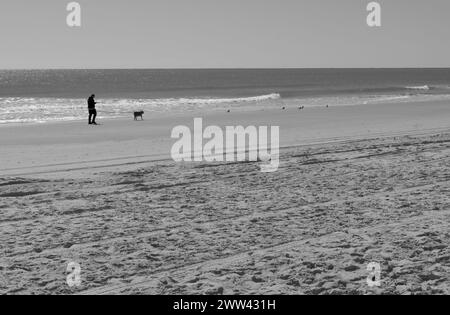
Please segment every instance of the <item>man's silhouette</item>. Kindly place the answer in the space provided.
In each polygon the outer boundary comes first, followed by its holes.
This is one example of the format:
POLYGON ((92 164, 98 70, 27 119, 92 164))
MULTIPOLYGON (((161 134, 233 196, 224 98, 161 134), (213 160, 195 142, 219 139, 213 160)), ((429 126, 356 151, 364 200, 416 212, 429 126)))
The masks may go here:
POLYGON ((95 95, 93 94, 88 98, 88 102, 89 120, 89 125, 94 124, 92 125, 97 125, 96 121, 97 112, 95 106, 98 103, 96 102, 95 101, 95 95))

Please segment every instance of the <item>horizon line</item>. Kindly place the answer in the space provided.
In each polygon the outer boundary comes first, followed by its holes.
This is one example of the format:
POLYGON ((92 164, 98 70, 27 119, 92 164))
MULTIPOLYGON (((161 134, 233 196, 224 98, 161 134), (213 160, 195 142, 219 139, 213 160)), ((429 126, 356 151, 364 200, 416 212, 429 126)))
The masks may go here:
POLYGON ((247 67, 238 67, 234 68, 230 67, 219 68, 202 68, 204 67, 196 68, 144 68, 146 67, 138 68, 129 67, 120 68, 116 67, 106 68, 1 68, 0 71, 47 71, 70 70, 397 70, 420 69, 427 70, 446 69, 450 69, 450 66, 443 67, 247 67))

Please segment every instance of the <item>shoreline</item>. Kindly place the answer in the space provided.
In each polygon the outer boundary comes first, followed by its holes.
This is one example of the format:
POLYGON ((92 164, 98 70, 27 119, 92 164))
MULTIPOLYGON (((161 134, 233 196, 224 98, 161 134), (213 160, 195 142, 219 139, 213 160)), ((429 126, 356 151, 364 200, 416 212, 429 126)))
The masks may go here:
POLYGON ((369 139, 374 137, 394 135, 417 134, 431 130, 445 130, 450 127, 450 105, 445 101, 426 103, 406 103, 382 104, 375 106, 337 106, 328 108, 308 109, 300 111, 292 108, 271 110, 219 112, 190 113, 167 116, 144 116, 144 121, 136 121, 120 118, 97 121, 104 125, 88 126, 87 121, 57 122, 45 124, 30 124, 18 126, 0 126, 0 144, 3 148, 1 173, 5 175, 17 173, 21 169, 42 169, 43 165, 74 164, 81 163, 98 165, 97 161, 118 160, 139 160, 144 159, 153 160, 170 159, 170 152, 175 140, 170 137, 173 128, 182 125, 192 128, 194 118, 203 117, 204 127, 214 125, 223 128, 227 126, 280 126, 280 148, 341 140, 369 139))
MULTIPOLYGON (((237 112, 248 112, 275 111, 284 107, 289 110, 295 110, 300 106, 304 106, 305 110, 320 110, 328 107, 339 108, 370 106, 376 106, 410 104, 442 103, 450 102, 450 94, 430 93, 423 94, 407 93, 400 94, 396 93, 390 94, 391 93, 373 95, 371 94, 325 94, 317 95, 312 97, 307 95, 264 99, 256 103, 252 101, 241 101, 244 99, 255 99, 261 97, 268 97, 272 95, 279 95, 278 93, 240 98, 230 98, 236 101, 225 102, 226 99, 219 98, 224 101, 216 104, 213 99, 204 99, 205 103, 203 103, 198 99, 198 108, 189 107, 193 104, 186 99, 186 104, 187 108, 178 107, 183 99, 164 99, 167 101, 175 102, 176 106, 172 108, 173 103, 168 103, 163 106, 164 102, 160 104, 151 102, 159 101, 159 99, 147 99, 148 103, 136 104, 130 103, 129 109, 125 111, 122 104, 115 104, 120 99, 103 99, 97 109, 99 114, 112 114, 112 116, 105 116, 101 119, 105 121, 126 119, 133 114, 133 110, 139 111, 144 110, 146 114, 155 117, 166 118, 197 114, 205 114, 209 115, 216 114, 225 113, 229 110, 237 112), (162 108, 156 109, 144 108, 150 105, 162 108), (172 109, 170 111, 161 109, 165 106, 172 109)), ((88 115, 77 118, 80 114, 79 110, 86 106, 78 104, 76 107, 76 115, 73 117, 68 117, 61 119, 51 119, 38 121, 24 121, 4 122, 0 123, 0 128, 18 126, 41 125, 71 123, 84 121, 88 115)), ((84 104, 85 100, 81 98, 79 101, 84 104)), ((122 99, 125 100, 132 101, 132 99, 122 99)), ((61 104, 63 107, 68 104, 61 104)), ((143 100, 138 98, 134 100, 143 100)))
MULTIPOLYGON (((241 107, 233 107, 237 103, 230 102, 228 107, 220 108, 197 109, 189 109, 182 111, 177 109, 172 111, 148 111, 144 115, 156 118, 168 118, 199 117, 198 115, 205 115, 209 116, 222 114, 227 115, 227 110, 231 110, 234 113, 240 112, 244 113, 253 112, 275 112, 280 111, 284 107, 288 110, 292 111, 297 110, 299 106, 305 106, 304 110, 313 111, 331 109, 342 109, 366 107, 399 106, 404 106, 425 105, 429 103, 434 104, 450 104, 450 94, 436 94, 398 95, 399 100, 391 99, 383 100, 376 102, 345 104, 316 104, 312 105, 307 103, 301 103, 306 99, 310 99, 306 95, 304 99, 295 97, 289 97, 277 99, 271 101, 279 101, 279 104, 268 107, 246 106, 251 103, 242 102, 241 107), (445 98, 431 100, 418 98, 430 96, 445 96, 445 98), (411 96, 418 97, 417 99, 403 98, 411 96)), ((86 109, 86 117, 77 119, 50 120, 34 122, 22 122, 0 123, 0 128, 7 127, 36 126, 58 124, 67 124, 84 122, 89 117, 86 109)), ((100 117, 102 113, 102 106, 97 107, 98 114, 97 119, 104 121, 131 120, 133 112, 131 109, 127 116, 115 117, 100 117)), ((393 95, 377 95, 389 97, 393 95)), ((109 112, 108 110, 104 110, 103 112, 109 112)))

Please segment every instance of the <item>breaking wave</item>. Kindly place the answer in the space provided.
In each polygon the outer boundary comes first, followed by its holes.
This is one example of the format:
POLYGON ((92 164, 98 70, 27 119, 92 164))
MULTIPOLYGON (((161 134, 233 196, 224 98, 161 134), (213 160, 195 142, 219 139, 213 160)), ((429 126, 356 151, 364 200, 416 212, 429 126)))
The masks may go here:
MULTIPOLYGON (((228 110, 238 111, 275 109, 283 107, 296 108, 300 106, 313 107, 374 105, 386 103, 421 102, 445 100, 450 100, 450 94, 414 93, 402 94, 383 94, 371 95, 361 94, 357 95, 321 96, 306 97, 304 96, 283 98, 279 93, 265 95, 231 98, 197 98, 131 99, 99 99, 98 110, 100 118, 122 118, 131 117, 133 112, 142 110, 155 117, 159 114, 169 115, 199 112, 203 113, 228 110)), ((87 105, 85 99, 10 97, 0 99, 0 125, 15 123, 37 123, 86 120, 87 105)), ((419 90, 426 90, 425 86, 421 87, 410 87, 419 90)))
MULTIPOLYGON (((233 107, 238 107, 240 108, 260 106, 264 103, 275 101, 281 98, 280 94, 275 93, 264 95, 247 97, 231 98, 178 98, 155 99, 107 99, 99 100, 98 108, 99 114, 103 117, 114 118, 127 117, 131 112, 141 110, 158 113, 173 113, 200 110, 218 110, 233 107)), ((31 98, 12 97, 8 98, 0 98, 0 124, 11 123, 28 123, 33 122, 40 123, 50 121, 68 121, 85 119, 87 107, 85 99, 41 98, 31 98)))
POLYGON ((276 100, 281 98, 281 95, 277 93, 265 95, 251 97, 235 98, 215 98, 193 99, 189 99, 185 98, 179 99, 170 99, 154 100, 162 103, 166 103, 171 104, 175 103, 192 104, 214 104, 229 103, 252 102, 256 102, 268 100, 276 100))
POLYGON ((419 90, 428 91, 432 89, 427 85, 423 85, 425 86, 407 86, 406 89, 411 90, 419 90))

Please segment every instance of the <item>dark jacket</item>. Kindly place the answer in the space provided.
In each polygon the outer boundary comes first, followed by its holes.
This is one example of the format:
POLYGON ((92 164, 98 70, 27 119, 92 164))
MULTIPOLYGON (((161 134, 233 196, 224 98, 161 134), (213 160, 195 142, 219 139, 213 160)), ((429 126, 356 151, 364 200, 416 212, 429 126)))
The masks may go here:
POLYGON ((96 102, 95 101, 93 97, 89 97, 88 102, 88 109, 92 110, 95 109, 96 102))

